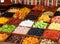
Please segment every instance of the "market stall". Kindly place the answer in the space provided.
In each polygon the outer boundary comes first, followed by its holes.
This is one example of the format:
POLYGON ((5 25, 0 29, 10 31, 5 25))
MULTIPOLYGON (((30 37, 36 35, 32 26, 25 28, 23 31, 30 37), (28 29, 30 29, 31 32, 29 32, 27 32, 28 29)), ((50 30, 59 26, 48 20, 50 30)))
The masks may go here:
MULTIPOLYGON (((36 5, 23 5, 19 3, 14 4, 8 5, 8 8, 6 5, 7 9, 6 7, 5 10, 1 11, 1 8, 0 9, 0 44, 60 44, 60 7, 58 6, 50 6, 36 5)), ((4 9, 4 6, 3 7, 2 9, 4 9)))

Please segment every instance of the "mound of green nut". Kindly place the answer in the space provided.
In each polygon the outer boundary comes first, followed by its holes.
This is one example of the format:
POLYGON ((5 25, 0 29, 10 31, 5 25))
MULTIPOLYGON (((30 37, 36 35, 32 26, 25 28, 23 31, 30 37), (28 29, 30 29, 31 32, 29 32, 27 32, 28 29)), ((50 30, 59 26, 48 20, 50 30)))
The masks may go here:
POLYGON ((46 29, 46 28, 48 24, 49 23, 46 23, 42 21, 38 21, 34 23, 33 27, 35 28, 39 28, 46 29))
POLYGON ((7 32, 11 33, 16 27, 17 26, 11 25, 6 24, 1 27, 0 28, 0 32, 7 32))

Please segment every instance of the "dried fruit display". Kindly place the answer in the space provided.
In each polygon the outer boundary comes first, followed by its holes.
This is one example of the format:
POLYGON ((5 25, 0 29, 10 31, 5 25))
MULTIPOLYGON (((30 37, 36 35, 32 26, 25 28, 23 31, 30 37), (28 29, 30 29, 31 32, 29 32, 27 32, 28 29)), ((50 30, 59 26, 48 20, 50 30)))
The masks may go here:
POLYGON ((21 42, 22 36, 17 35, 13 35, 13 33, 6 41, 6 42, 15 43, 17 44, 21 42))
POLYGON ((25 20, 23 21, 18 25, 21 26, 32 27, 32 26, 34 23, 34 21, 29 20, 25 20))
POLYGON ((43 6, 37 5, 39 6, 35 6, 32 10, 34 10, 45 11, 45 7, 43 6))
POLYGON ((23 20, 21 20, 17 18, 10 18, 8 22, 7 23, 7 24, 11 24, 16 26, 20 25, 18 24, 23 20))
POLYGON ((29 20, 27 19, 31 20, 35 20, 39 17, 37 16, 32 14, 30 15, 31 14, 27 15, 25 19, 26 19, 29 20))
POLYGON ((56 11, 54 14, 54 16, 60 16, 60 11, 56 11))
POLYGON ((39 39, 34 37, 26 37, 25 39, 24 37, 22 44, 39 44, 39 39))
POLYGON ((12 25, 5 24, 5 26, 4 24, 1 28, 0 26, 0 32, 9 32, 10 33, 15 30, 16 26, 12 25))
POLYGON ((15 29, 16 30, 12 32, 14 33, 21 34, 27 34, 30 29, 31 28, 19 26, 15 29))
POLYGON ((27 14, 28 16, 28 14, 31 10, 29 8, 23 7, 25 8, 22 8, 13 15, 14 18, 24 19, 26 16, 27 14))
POLYGON ((55 13, 51 11, 47 11, 41 14, 44 15, 53 16, 54 14, 55 13))
POLYGON ((44 31, 43 29, 36 28, 32 28, 28 31, 28 35, 33 35, 38 36, 42 36, 44 31))
POLYGON ((34 23, 33 28, 39 28, 46 29, 46 28, 48 24, 49 23, 46 23, 42 21, 38 21, 34 23))
POLYGON ((14 13, 20 10, 17 8, 12 8, 7 11, 10 12, 14 13))
POLYGON ((8 34, 6 33, 0 33, 0 42, 1 42, 5 41, 8 37, 8 34))
POLYGON ((51 22, 60 23, 60 16, 56 16, 52 18, 51 22))
POLYGON ((53 30, 60 30, 60 24, 58 23, 52 22, 54 23, 51 23, 48 27, 48 29, 53 30))
POLYGON ((55 42, 49 39, 42 39, 40 43, 41 44, 57 44, 57 42, 55 42))
POLYGON ((5 24, 9 19, 5 17, 0 17, 0 24, 5 24))
POLYGON ((45 22, 50 22, 50 18, 51 19, 48 15, 43 15, 40 17, 38 17, 38 20, 41 20, 45 22))
POLYGON ((13 14, 15 14, 10 12, 6 12, 1 15, 1 16, 9 18, 13 17, 13 14))
POLYGON ((56 10, 59 11, 60 11, 60 7, 56 10))
POLYGON ((43 37, 46 38, 56 41, 59 39, 59 31, 47 30, 43 33, 43 37))

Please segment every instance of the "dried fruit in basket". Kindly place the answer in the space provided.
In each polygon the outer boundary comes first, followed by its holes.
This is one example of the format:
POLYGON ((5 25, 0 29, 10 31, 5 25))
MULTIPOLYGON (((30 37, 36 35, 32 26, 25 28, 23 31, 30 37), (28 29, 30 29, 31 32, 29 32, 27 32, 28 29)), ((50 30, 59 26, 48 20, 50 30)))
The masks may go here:
POLYGON ((29 8, 23 7, 25 8, 21 8, 18 12, 15 13, 13 17, 16 18, 23 19, 27 16, 25 15, 29 15, 28 14, 31 10, 29 8))
POLYGON ((48 29, 53 30, 60 30, 60 24, 58 23, 52 22, 54 23, 51 23, 48 27, 48 29))
POLYGON ((41 44, 57 44, 57 42, 55 42, 49 39, 42 39, 40 43, 41 44))
POLYGON ((60 11, 56 11, 54 14, 54 16, 60 16, 60 11))
POLYGON ((49 23, 46 23, 42 21, 38 21, 34 23, 33 28, 39 28, 46 29, 48 24, 49 23))
POLYGON ((38 20, 41 20, 45 22, 50 22, 50 18, 51 19, 48 15, 43 15, 40 17, 38 17, 38 20))
POLYGON ((1 15, 4 17, 8 17, 9 18, 13 17, 13 15, 14 13, 9 12, 5 12, 5 13, 1 15))
POLYGON ((27 34, 30 29, 30 28, 22 26, 18 26, 15 30, 14 32, 13 30, 13 33, 22 34, 27 34))
POLYGON ((25 39, 24 37, 22 44, 39 44, 39 39, 34 37, 26 37, 25 39))
POLYGON ((11 24, 16 26, 20 25, 18 24, 23 20, 21 20, 17 18, 11 18, 7 23, 7 24, 11 24))
POLYGON ((43 29, 35 28, 31 28, 28 32, 27 34, 30 35, 41 36, 43 35, 44 30, 43 29))
POLYGON ((39 17, 37 16, 32 14, 30 15, 31 14, 27 15, 25 19, 34 20, 35 20, 39 17))
POLYGON ((17 8, 12 8, 7 11, 10 12, 14 13, 20 10, 17 8))
POLYGON ((0 32, 7 32, 11 33, 13 31, 15 31, 13 30, 17 27, 13 25, 4 24, 6 25, 4 25, 1 27, 0 28, 0 32))
POLYGON ((56 10, 59 11, 60 11, 60 7, 56 10))
POLYGON ((11 35, 6 41, 6 42, 15 43, 17 44, 21 42, 22 38, 22 36, 18 35, 11 35))
POLYGON ((59 31, 47 30, 43 33, 43 37, 46 38, 56 41, 59 39, 59 31))
POLYGON ((60 23, 60 16, 56 16, 52 18, 51 22, 53 22, 60 23))
POLYGON ((9 19, 10 18, 0 17, 0 24, 5 24, 9 19))
POLYGON ((0 33, 0 42, 1 42, 5 41, 8 37, 8 34, 6 33, 0 33))
POLYGON ((45 7, 40 5, 36 6, 31 10, 34 10, 45 11, 45 7))
POLYGON ((23 26, 32 27, 32 26, 34 22, 34 21, 29 20, 25 20, 23 21, 18 25, 23 26))
POLYGON ((55 13, 51 11, 47 11, 42 14, 43 15, 53 16, 54 14, 55 13))

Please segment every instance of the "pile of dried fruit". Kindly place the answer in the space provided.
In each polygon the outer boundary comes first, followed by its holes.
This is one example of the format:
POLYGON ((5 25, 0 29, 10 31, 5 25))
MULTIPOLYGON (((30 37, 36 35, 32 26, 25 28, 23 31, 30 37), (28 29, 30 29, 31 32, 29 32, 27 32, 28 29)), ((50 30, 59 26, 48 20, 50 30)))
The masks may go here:
POLYGON ((22 44, 39 44, 39 39, 34 37, 26 37, 25 39, 24 37, 22 44))
POLYGON ((14 18, 24 19, 26 16, 27 14, 28 16, 28 14, 31 10, 29 8, 23 7, 25 8, 22 8, 13 15, 14 18))

